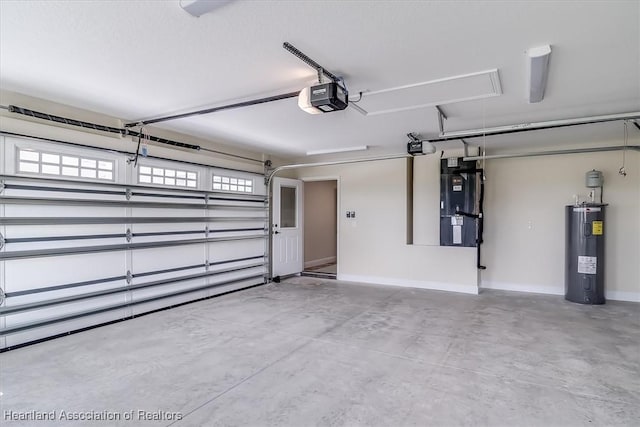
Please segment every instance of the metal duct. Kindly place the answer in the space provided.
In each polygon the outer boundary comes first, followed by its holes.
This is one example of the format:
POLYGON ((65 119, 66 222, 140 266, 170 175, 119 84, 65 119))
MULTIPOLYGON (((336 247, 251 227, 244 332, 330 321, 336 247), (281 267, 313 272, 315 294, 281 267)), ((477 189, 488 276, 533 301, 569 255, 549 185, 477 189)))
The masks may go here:
POLYGON ((523 132, 536 130, 549 129, 573 126, 624 120, 632 120, 640 118, 640 112, 625 113, 587 117, 539 122, 526 123, 511 125, 469 130, 447 132, 441 131, 438 138, 427 140, 430 142, 441 142, 466 138, 472 138, 483 137, 489 135, 498 135, 523 132))
POLYGON ((507 154, 502 154, 482 156, 472 156, 464 157, 463 160, 483 160, 513 158, 532 157, 552 155, 573 154, 597 152, 618 151, 628 149, 636 151, 640 151, 640 146, 633 145, 631 146, 621 146, 601 147, 560 150, 555 150, 536 152, 530 152, 507 154))

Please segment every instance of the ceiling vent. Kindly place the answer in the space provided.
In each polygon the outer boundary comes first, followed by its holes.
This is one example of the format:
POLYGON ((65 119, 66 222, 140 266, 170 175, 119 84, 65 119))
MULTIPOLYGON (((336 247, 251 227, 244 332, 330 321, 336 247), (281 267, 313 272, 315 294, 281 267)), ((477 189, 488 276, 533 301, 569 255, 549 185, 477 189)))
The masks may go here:
POLYGON ((363 93, 362 98, 357 104, 349 104, 363 114, 368 116, 384 114, 435 106, 499 96, 502 92, 499 74, 497 69, 493 69, 474 73, 433 80, 381 90, 363 93))

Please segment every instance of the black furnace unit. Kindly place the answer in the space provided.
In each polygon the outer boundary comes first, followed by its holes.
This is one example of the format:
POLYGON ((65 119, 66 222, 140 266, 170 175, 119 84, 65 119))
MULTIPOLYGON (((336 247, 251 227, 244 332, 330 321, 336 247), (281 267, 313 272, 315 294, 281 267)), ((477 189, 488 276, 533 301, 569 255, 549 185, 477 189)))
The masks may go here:
POLYGON ((587 203, 579 205, 566 206, 566 245, 565 250, 566 254, 565 271, 565 300, 585 304, 605 304, 604 285, 605 264, 604 259, 605 243, 604 236, 605 204, 587 203))
POLYGON ((478 203, 478 170, 476 161, 464 161, 460 158, 441 159, 441 172, 440 241, 440 246, 454 246, 477 247, 477 223, 478 203))

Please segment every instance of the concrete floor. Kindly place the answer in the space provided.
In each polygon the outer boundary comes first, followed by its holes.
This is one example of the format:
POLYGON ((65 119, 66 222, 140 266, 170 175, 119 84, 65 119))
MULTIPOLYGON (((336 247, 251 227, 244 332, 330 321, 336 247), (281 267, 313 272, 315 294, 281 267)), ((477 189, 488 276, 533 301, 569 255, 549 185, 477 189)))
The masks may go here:
POLYGON ((571 425, 637 425, 640 418, 640 304, 614 302, 592 307, 565 302, 561 297, 486 291, 479 296, 402 288, 351 284, 307 278, 294 279, 204 301, 0 354, 0 413, 2 425, 157 425, 161 426, 244 425, 254 426, 375 425, 381 426, 430 425, 566 426, 571 425), (47 411, 89 411, 125 414, 135 410, 132 421, 33 423, 6 420, 6 411, 32 411, 47 411), (139 421, 137 410, 147 411, 165 420, 139 421), (173 424, 171 412, 181 412, 182 419, 173 424))

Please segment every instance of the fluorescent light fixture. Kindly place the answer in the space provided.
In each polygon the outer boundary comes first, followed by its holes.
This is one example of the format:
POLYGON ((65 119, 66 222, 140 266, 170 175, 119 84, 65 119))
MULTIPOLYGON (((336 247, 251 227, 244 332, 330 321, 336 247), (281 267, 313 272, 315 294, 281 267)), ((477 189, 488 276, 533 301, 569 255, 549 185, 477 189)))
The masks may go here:
POLYGON ((529 103, 536 103, 542 101, 547 83, 548 73, 548 67, 551 51, 551 45, 545 45, 529 49, 527 53, 529 65, 529 103))
POLYGON ((322 114, 323 112, 319 109, 311 105, 310 94, 310 87, 305 87, 307 88, 302 89, 298 97, 298 106, 304 111, 310 114, 322 114))
POLYGON ((363 146, 345 147, 330 149, 326 149, 307 151, 305 155, 310 155, 329 154, 346 152, 359 151, 363 151, 368 150, 368 145, 363 146))
POLYGON ((195 17, 199 17, 204 14, 211 12, 229 3, 234 0, 180 0, 180 7, 190 14, 195 17))

